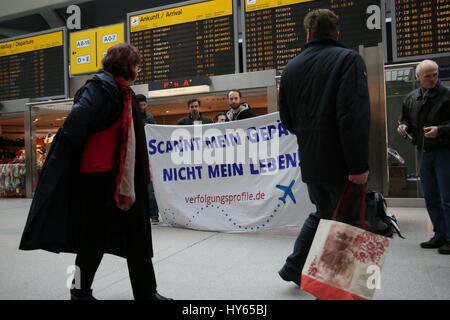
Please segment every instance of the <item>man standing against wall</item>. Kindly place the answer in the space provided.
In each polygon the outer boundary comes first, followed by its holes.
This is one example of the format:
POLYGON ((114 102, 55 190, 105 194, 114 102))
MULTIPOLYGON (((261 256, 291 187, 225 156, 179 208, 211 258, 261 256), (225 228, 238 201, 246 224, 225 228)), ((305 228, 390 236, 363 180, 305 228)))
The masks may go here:
POLYGON ((255 113, 250 107, 247 103, 241 103, 242 95, 240 91, 235 89, 229 91, 227 97, 228 95, 228 102, 231 109, 226 113, 228 121, 232 121, 245 119, 249 118, 256 117, 255 113))
POLYGON ((187 104, 189 111, 189 115, 186 117, 179 120, 178 119, 177 125, 192 125, 197 123, 202 124, 214 123, 213 122, 213 120, 207 117, 202 116, 200 112, 200 107, 201 103, 199 99, 190 99, 187 104))
POLYGON ((403 136, 410 133, 417 148, 418 154, 421 182, 428 213, 433 225, 434 236, 428 241, 420 244, 421 248, 436 249, 442 254, 450 254, 450 90, 438 81, 438 66, 434 61, 424 60, 416 67, 416 76, 420 83, 420 87, 409 94, 403 104, 402 111, 398 133, 403 136))
MULTIPOLYGON (((306 30, 307 43, 306 48, 285 67, 281 79, 279 97, 280 118, 286 128, 297 135, 299 148, 302 179, 307 185, 309 196, 317 211, 307 218, 296 240, 292 254, 288 256, 284 265, 279 274, 283 280, 300 284, 301 273, 319 223, 320 219, 330 219, 347 183, 358 184, 366 184, 368 177, 368 146, 370 123, 370 108, 366 69, 363 59, 357 52, 345 48, 339 43, 338 18, 333 12, 327 9, 312 10, 305 18, 304 25, 306 30)), ((353 216, 344 222, 353 224, 359 214, 357 198, 354 196, 351 204, 353 216)), ((355 192, 359 186, 352 185, 355 192)))
POLYGON ((150 112, 146 110, 147 104, 147 100, 144 94, 137 94, 135 97, 137 102, 138 102, 141 112, 142 119, 143 119, 145 124, 156 124, 156 122, 153 116, 150 112))

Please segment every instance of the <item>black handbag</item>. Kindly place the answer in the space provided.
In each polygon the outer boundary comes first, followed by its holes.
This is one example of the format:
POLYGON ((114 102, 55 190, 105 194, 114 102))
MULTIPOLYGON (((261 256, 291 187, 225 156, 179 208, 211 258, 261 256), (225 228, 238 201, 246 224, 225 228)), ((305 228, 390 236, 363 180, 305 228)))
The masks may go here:
POLYGON ((387 210, 387 204, 383 196, 380 192, 372 191, 366 192, 365 185, 356 185, 348 181, 331 219, 352 224, 361 228, 380 235, 392 238, 395 232, 403 239, 405 239, 400 232, 397 219, 392 213, 387 210), (355 201, 355 197, 358 197, 358 201, 355 201), (350 219, 344 220, 350 215, 350 219), (360 207, 356 209, 355 205, 360 207), (350 204, 354 202, 354 206, 350 204))
POLYGON ((366 225, 368 230, 374 233, 388 237, 393 237, 394 233, 397 233, 402 239, 406 239, 402 235, 399 228, 397 219, 392 213, 387 210, 387 205, 386 201, 383 196, 380 192, 373 191, 365 192, 366 214, 366 225))

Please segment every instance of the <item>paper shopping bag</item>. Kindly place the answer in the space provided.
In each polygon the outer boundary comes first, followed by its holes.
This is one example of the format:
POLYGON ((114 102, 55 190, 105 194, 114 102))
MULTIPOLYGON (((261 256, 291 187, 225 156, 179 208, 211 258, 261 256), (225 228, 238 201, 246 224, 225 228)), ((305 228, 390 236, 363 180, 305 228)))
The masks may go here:
POLYGON ((321 300, 363 300, 372 299, 376 288, 379 287, 381 272, 389 242, 388 238, 338 221, 321 219, 301 275, 301 289, 313 295, 321 300))

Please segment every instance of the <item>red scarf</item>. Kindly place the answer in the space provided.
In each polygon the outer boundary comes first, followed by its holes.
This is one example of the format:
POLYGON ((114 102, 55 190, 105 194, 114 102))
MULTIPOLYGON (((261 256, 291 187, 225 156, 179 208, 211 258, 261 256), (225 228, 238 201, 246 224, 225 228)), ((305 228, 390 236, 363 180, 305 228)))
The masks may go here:
POLYGON ((132 113, 132 93, 131 89, 125 81, 120 77, 114 77, 119 87, 123 94, 123 99, 122 124, 120 136, 121 141, 120 148, 120 152, 119 165, 115 180, 116 186, 114 197, 116 204, 121 210, 126 211, 131 207, 135 200, 134 176, 135 172, 136 143, 133 118, 132 113))

